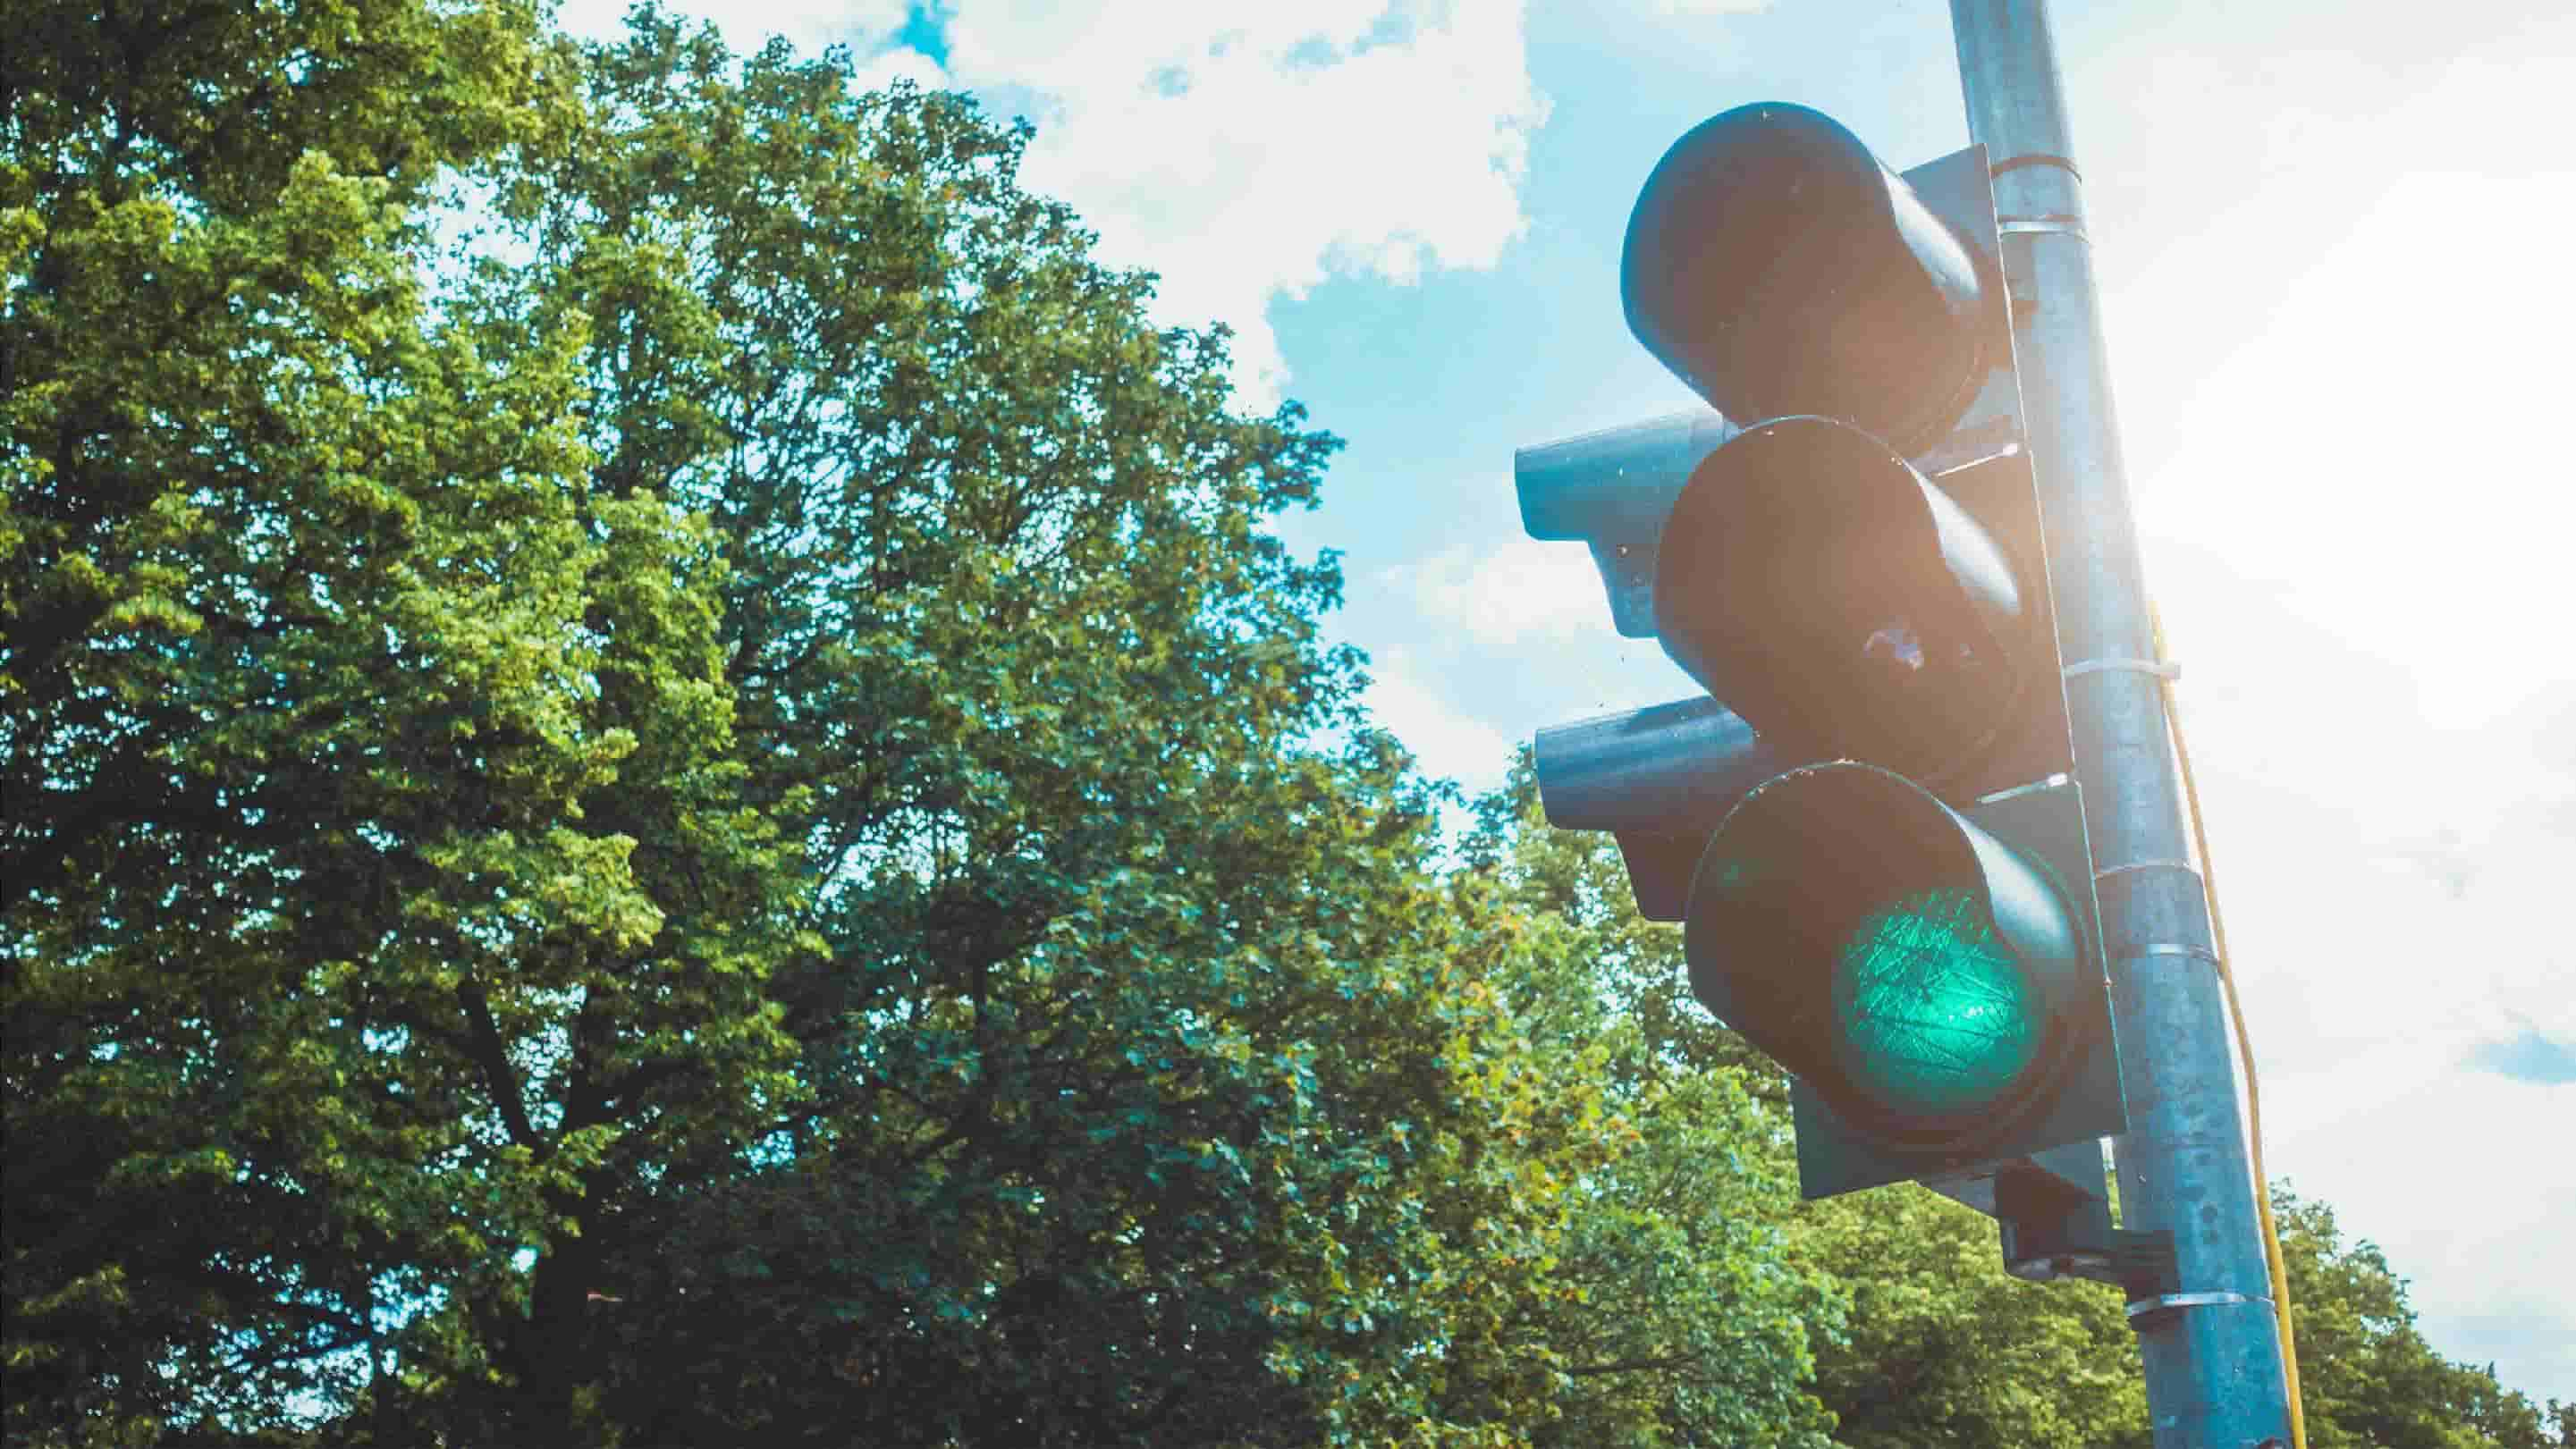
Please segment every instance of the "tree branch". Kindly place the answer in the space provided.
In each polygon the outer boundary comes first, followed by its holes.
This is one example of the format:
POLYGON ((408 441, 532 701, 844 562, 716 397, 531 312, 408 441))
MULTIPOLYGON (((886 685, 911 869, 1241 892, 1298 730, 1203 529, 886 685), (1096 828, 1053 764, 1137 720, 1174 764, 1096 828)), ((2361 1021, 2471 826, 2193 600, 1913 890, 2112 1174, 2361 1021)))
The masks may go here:
POLYGON ((512 1141, 528 1148, 540 1162, 550 1155, 553 1145, 542 1138, 529 1120, 519 1080, 508 1061, 506 1048, 491 1012, 488 998, 479 982, 469 975, 460 981, 456 992, 471 1025, 470 1054, 483 1073, 512 1141))

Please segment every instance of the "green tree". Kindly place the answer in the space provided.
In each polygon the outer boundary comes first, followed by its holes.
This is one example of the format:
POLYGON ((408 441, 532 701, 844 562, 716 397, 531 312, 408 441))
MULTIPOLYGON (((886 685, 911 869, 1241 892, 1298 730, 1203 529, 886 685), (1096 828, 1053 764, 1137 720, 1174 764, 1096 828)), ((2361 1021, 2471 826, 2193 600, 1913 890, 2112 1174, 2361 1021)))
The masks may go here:
MULTIPOLYGON (((454 1442, 1524 1442, 1604 1380, 1564 1311, 1586 1290, 1561 1264, 1609 1250, 1582 1210, 1635 1141, 1566 1033, 1530 1030, 1524 915, 1431 870, 1430 795, 1356 707, 1361 660, 1317 641, 1339 570, 1286 554, 1264 521, 1315 496, 1332 438, 1230 409, 1223 335, 1146 326, 1150 276, 1102 270, 1072 214, 1016 185, 1025 141, 952 95, 854 94, 845 61, 747 60, 645 8, 622 43, 577 52, 538 37, 521 9, 256 10, 103 62, 42 31, 11 156, 8 1060, 12 1434, 290 1433, 363 1443, 436 1431, 454 1442), (231 85, 251 110, 158 171, 91 156, 231 85), (443 175, 502 233, 442 252, 428 223, 443 175)), ((1788 1351, 1703 1385, 1788 1393, 1788 1351)))
POLYGON ((1511 903, 1446 891, 1430 872, 1429 797, 1356 710, 1360 660, 1318 644, 1313 618, 1339 600, 1338 569, 1286 556, 1262 522, 1313 497, 1334 444, 1289 407, 1264 420, 1229 412, 1223 335, 1146 327, 1150 277, 1101 270, 1073 216, 1015 183, 1026 130, 998 130, 955 96, 852 93, 845 65, 772 48, 747 61, 647 10, 623 43, 590 54, 584 125, 505 197, 526 260, 478 270, 470 310, 532 328, 559 312, 592 319, 590 443, 614 488, 642 487, 712 521, 732 565, 723 619, 749 795, 815 846, 817 961, 775 978, 804 1091, 737 1171, 655 1189, 586 1228, 616 1301, 575 1325, 613 1420, 648 1441, 808 1435, 885 1442, 1515 1441, 1562 1410, 1582 1376, 1533 1317, 1580 1291, 1561 1266, 1586 1182, 1629 1141, 1578 1052, 1524 1030, 1507 986, 1526 947, 1511 903))
POLYGON ((12 18, 0 231, 9 280, 0 362, 7 499, 0 521, 0 744, 9 807, 5 838, 8 1429, 13 1440, 142 1432, 165 1420, 260 1425, 383 1376, 405 1315, 427 1300, 517 1300, 514 1248, 562 1236, 585 1175, 634 1152, 599 1103, 722 1125, 746 1117, 782 1054, 756 985, 789 938, 772 927, 785 853, 723 796, 725 718, 707 603, 666 585, 705 552, 704 537, 651 504, 592 497, 574 417, 583 328, 564 316, 506 356, 430 307, 419 278, 417 208, 439 183, 539 137, 561 106, 533 5, 433 6, 374 0, 325 6, 45 6, 12 18), (646 1105, 643 1079, 669 1061, 696 1063, 689 1085, 646 1105), (613 793, 637 803, 611 821, 583 810, 613 793))
POLYGON ((1995 1221, 1909 1183, 1810 1204, 1800 1211, 1791 1238, 1802 1261, 1840 1281, 1851 1298, 1847 1334, 1819 1351, 1817 1391, 1837 1416, 1836 1442, 1858 1449, 1937 1443, 1974 1446, 2053 1445, 2077 1449, 2146 1443, 2146 1409, 2139 1357, 2116 1288, 2088 1283, 2031 1284, 2004 1273, 1995 1221))
POLYGON ((2498 1384, 2491 1369, 2452 1361, 2433 1348, 2417 1330, 2404 1279, 2395 1275, 2381 1250, 2367 1239, 2345 1244, 2332 1209, 2275 1184, 2273 1196, 2284 1266, 2290 1283, 2308 1442, 2315 1449, 2544 1449, 2576 1443, 2576 1404, 2552 1403, 2544 1410, 2498 1384))
POLYGON ((1549 1344, 1572 1385, 1538 1442, 1603 1445, 1821 1443, 1827 1421, 1806 1385, 1818 1351, 1840 1328, 1844 1297, 1836 1286, 1791 1261, 1783 1226, 1794 1203, 1794 1173, 1771 1099, 1784 1089, 1764 1059, 1674 995, 1680 975, 1678 930, 1637 917, 1617 852, 1605 838, 1549 829, 1540 817, 1531 756, 1524 748, 1502 788, 1476 804, 1477 826, 1462 845, 1461 897, 1494 896, 1523 918, 1521 958, 1505 978, 1516 1010, 1559 1062, 1563 1079, 1600 1081, 1607 1103, 1636 1134, 1630 1146, 1584 1179, 1580 1213, 1566 1234, 1556 1269, 1576 1290, 1530 1317, 1532 1336, 1549 1344))

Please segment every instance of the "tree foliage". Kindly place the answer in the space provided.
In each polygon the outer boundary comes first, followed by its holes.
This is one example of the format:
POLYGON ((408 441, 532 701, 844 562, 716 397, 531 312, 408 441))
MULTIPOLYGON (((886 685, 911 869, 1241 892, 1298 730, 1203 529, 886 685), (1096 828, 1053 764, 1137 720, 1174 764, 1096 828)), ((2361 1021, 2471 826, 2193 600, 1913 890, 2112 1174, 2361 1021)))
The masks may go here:
MULTIPOLYGON (((1474 868, 1510 875, 1527 909, 1581 941, 1564 959, 1588 963, 1598 1020, 1573 1009, 1571 1031, 1636 1034, 1637 1048, 1612 1057, 1614 1096, 1651 1083, 1739 1082, 1764 1119, 1695 1146, 1699 1165, 1725 1164, 1698 1192, 1753 1209, 1738 1230, 1777 1231, 1787 1252, 1781 1266, 1817 1286, 1822 1301, 1802 1308, 1815 1360, 1813 1390, 1834 1418, 1833 1442, 1859 1449, 1927 1444, 2115 1449, 2149 1442, 2140 1360, 2116 1289, 2087 1283, 2027 1284, 2004 1273, 1994 1221, 1911 1184, 1801 1205, 1788 1199, 1790 1140, 1785 1077, 1689 998, 1678 929, 1638 918, 1613 841, 1544 827, 1526 751, 1505 787, 1477 804, 1478 827, 1465 852, 1474 868), (1746 1178, 1767 1179, 1770 1191, 1742 1194, 1746 1178)), ((2491 1369, 2444 1359, 2416 1330, 2403 1286, 2374 1244, 2343 1242, 2330 1209, 2275 1186, 2275 1204, 2295 1309, 2309 1439, 2319 1449, 2555 1449, 2576 1433, 2576 1404, 2542 1406, 2498 1384, 2491 1369)), ((1653 1323, 1660 1306, 1690 1302, 1669 1284, 1607 1319, 1622 1324, 1653 1323)), ((1581 993, 1555 995, 1560 1013, 1581 993)))
POLYGON ((2285 1271, 2290 1282, 2309 1445, 2324 1449, 2545 1449, 2576 1444, 2576 1403, 2551 1402, 2545 1409, 2497 1383, 2491 1368, 2452 1361, 2435 1350, 2417 1331, 2404 1280, 2394 1274, 2378 1246, 2366 1240, 2346 1244, 2331 1208, 2275 1185, 2274 1202, 2285 1271))
POLYGON ((1582 1292, 1551 1315, 1550 1340, 1564 1345, 1581 1394, 1566 1406, 1562 1443, 1631 1445, 1820 1443, 1828 1420, 1801 1382, 1843 1319, 1839 1286, 1793 1264, 1784 1233, 1795 1181, 1777 1118, 1763 1102, 1776 1084, 1736 1038, 1706 1020, 1660 1015, 1678 978, 1679 933, 1636 916, 1617 854, 1604 839, 1548 829, 1541 821, 1529 754, 1523 750, 1503 788, 1479 803, 1457 890, 1506 899, 1529 920, 1530 958, 1508 977, 1518 1011, 1535 1036, 1574 1056, 1576 1079, 1595 1081, 1637 1134, 1633 1148, 1592 1176, 1563 1256, 1582 1292), (1660 1035, 1658 1023, 1689 1020, 1682 1035, 1660 1035))
MULTIPOLYGON (((1759 1265, 1673 1262, 1688 1236, 1608 1232, 1587 1206, 1647 1160, 1582 1033, 1531 1029, 1533 971, 1579 996, 1580 965, 1512 899, 1432 870, 1428 791, 1356 708, 1361 661, 1317 639, 1339 571, 1286 554, 1263 520, 1314 498, 1333 439, 1231 410, 1223 335, 1146 326, 1150 277, 1101 269, 1072 214, 1016 184, 1025 141, 953 95, 853 92, 844 63, 730 54, 648 8, 621 43, 575 53, 511 9, 270 9, 110 28, 119 52, 39 48, 12 131, 7 558, 9 1295, 13 1436, 305 1433, 359 1443, 435 1431, 457 1442, 1525 1442, 1554 1422, 1601 1422, 1653 1343, 1607 1343, 1577 1308, 1606 1263, 1773 1290, 1759 1265), (237 91, 242 118, 204 128, 187 98, 237 91)), ((1700 1334, 1697 1412, 1763 1431, 1798 1402, 1799 1328, 1775 1303, 1752 1328, 1700 1334)))
MULTIPOLYGON (((606 957, 648 955, 654 990, 759 1037, 731 980, 692 970, 626 858, 634 842, 579 815, 637 742, 593 685, 618 651, 561 627, 612 559, 678 545, 663 519, 629 509, 583 529, 571 328, 500 359, 426 309, 408 214, 435 175, 533 133, 546 115, 546 65, 526 6, 454 14, 401 4, 293 9, 46 6, 14 39, 0 229, 8 255, 0 735, 9 805, 5 839, 11 1436, 25 1405, 50 1404, 100 1424, 216 1406, 257 1421, 297 1394, 345 1389, 351 1362, 380 1352, 387 1303, 505 1284, 509 1245, 547 1232, 573 1174, 609 1145, 584 1122, 531 1122, 549 1024, 606 957)), ((628 649, 633 669, 686 670, 628 649)))

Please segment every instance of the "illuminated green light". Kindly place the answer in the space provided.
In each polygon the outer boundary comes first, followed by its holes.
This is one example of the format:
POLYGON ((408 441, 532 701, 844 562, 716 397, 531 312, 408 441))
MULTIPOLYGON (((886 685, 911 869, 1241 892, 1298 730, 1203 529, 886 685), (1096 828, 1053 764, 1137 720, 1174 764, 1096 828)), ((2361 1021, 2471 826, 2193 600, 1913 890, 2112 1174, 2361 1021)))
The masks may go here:
POLYGON ((1837 954, 1833 985, 1836 1016, 1848 1053, 1845 1065, 1856 1086, 1893 1108, 1934 1113, 1969 1111, 1997 1097, 2032 1063, 2038 1051, 2041 1013, 2033 992, 1971 892, 1957 889, 1916 891, 1861 919, 1837 954))

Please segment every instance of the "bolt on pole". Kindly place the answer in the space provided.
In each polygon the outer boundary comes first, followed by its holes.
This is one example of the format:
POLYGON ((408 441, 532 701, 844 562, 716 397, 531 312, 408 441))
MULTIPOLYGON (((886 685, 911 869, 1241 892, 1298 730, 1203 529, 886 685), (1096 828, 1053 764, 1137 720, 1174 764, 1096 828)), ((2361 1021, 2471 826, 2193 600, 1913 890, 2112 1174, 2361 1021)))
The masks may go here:
POLYGON ((2245 1449, 2290 1443, 2286 1387, 2205 897, 2193 871, 2157 677, 2147 596, 2113 415, 2081 194, 2044 0, 1951 0, 1971 136, 1988 150, 2013 304, 2029 445, 2038 479, 2079 781, 2086 795, 2130 1125, 2116 1151, 2125 1226, 2173 1232, 2180 1290, 2128 1305, 2141 1348, 2157 1449, 2245 1449))

